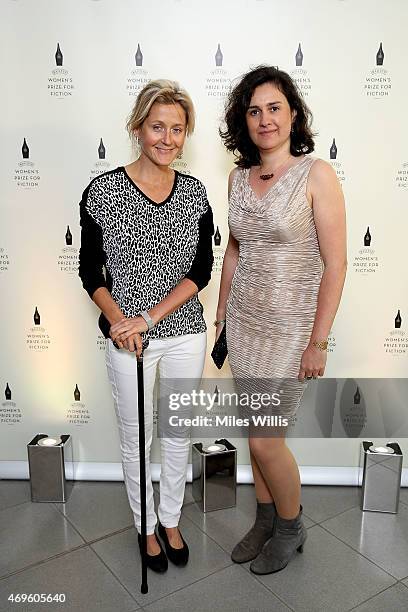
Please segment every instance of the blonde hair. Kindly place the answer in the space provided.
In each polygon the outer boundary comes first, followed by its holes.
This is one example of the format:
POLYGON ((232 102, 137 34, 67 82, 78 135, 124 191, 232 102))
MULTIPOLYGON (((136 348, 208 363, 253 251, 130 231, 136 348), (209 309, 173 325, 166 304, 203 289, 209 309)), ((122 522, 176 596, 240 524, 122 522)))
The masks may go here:
POLYGON ((195 113, 193 103, 189 95, 177 82, 165 79, 151 81, 139 92, 134 106, 127 121, 126 127, 130 137, 133 139, 135 130, 139 129, 149 114, 152 106, 155 102, 162 104, 180 104, 186 115, 186 126, 187 136, 193 133, 195 122, 195 113))

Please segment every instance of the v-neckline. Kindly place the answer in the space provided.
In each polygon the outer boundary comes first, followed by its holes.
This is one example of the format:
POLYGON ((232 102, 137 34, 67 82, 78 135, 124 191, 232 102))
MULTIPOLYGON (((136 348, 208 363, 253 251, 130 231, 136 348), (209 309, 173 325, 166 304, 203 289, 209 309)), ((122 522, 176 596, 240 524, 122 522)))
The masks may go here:
POLYGON ((167 203, 171 199, 173 195, 177 185, 179 172, 176 170, 174 170, 174 178, 173 185, 169 194, 163 201, 157 202, 151 199, 147 194, 143 192, 140 188, 130 176, 126 170, 125 166, 120 166, 120 168, 123 172, 125 176, 134 188, 147 200, 153 205, 157 207, 161 206, 167 203))
POLYGON ((274 188, 289 174, 292 169, 302 164, 307 157, 305 154, 304 157, 298 162, 289 167, 278 179, 274 184, 269 187, 263 195, 259 197, 254 190, 250 183, 249 177, 250 173, 251 167, 246 169, 246 177, 249 188, 254 196, 258 202, 262 202, 267 195, 271 193, 274 188))

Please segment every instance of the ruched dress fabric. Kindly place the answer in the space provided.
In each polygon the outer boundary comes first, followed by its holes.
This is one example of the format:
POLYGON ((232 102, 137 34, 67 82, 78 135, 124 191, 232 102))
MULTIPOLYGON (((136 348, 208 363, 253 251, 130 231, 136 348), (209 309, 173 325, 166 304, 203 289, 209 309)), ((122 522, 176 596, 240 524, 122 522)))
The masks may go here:
POLYGON ((233 180, 229 203, 229 225, 232 235, 239 243, 239 259, 233 278, 227 305, 227 342, 230 367, 240 393, 279 393, 280 405, 269 408, 266 413, 294 419, 306 385, 297 379, 302 354, 309 342, 316 313, 318 295, 323 269, 312 209, 306 197, 306 188, 309 171, 315 159, 305 155, 286 171, 260 199, 249 184, 249 169, 238 169, 233 180))

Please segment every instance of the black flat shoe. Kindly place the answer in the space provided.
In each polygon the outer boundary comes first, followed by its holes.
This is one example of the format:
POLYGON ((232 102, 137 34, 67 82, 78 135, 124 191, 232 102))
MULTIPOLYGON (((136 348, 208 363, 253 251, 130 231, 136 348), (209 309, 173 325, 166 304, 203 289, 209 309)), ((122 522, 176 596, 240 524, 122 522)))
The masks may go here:
POLYGON ((179 549, 174 548, 170 545, 165 528, 164 528, 159 521, 158 532, 163 541, 165 545, 166 553, 169 560, 173 563, 178 566, 184 566, 187 564, 189 556, 189 549, 184 539, 180 533, 181 538, 183 542, 183 548, 179 549))
MULTIPOLYGON (((159 540, 155 534, 157 541, 160 547, 160 553, 156 555, 150 555, 146 553, 147 566, 152 570, 158 573, 164 573, 168 568, 168 560, 159 540)), ((140 552, 141 554, 141 534, 138 533, 138 540, 140 552)))

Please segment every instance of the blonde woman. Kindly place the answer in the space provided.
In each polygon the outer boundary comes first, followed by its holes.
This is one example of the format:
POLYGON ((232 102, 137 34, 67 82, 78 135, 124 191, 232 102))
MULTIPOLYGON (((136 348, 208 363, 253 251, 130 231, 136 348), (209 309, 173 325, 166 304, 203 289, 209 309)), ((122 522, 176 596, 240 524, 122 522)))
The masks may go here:
POLYGON ((166 555, 155 532, 157 519, 154 508, 149 456, 153 433, 153 392, 157 369, 161 377, 201 379, 206 349, 206 327, 197 293, 209 282, 213 260, 212 250, 213 220, 205 189, 199 180, 173 170, 170 165, 181 152, 186 138, 194 130, 194 108, 189 95, 174 81, 158 80, 147 84, 139 94, 127 124, 130 137, 136 139, 140 153, 134 162, 103 174, 93 180, 84 192, 80 206, 82 228, 79 273, 86 291, 101 311, 100 326, 107 340, 106 363, 114 400, 120 439, 124 479, 140 542, 141 517, 140 512, 136 361, 135 356, 141 354, 142 334, 151 341, 144 352, 147 506, 147 549, 148 567, 162 573, 168 568, 167 558, 180 567, 188 562, 189 549, 178 528, 184 494, 189 444, 189 435, 160 438, 161 460, 159 519, 158 531, 165 545, 166 555))

